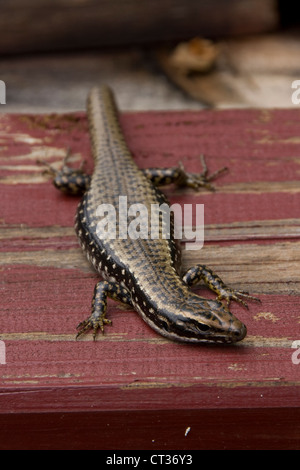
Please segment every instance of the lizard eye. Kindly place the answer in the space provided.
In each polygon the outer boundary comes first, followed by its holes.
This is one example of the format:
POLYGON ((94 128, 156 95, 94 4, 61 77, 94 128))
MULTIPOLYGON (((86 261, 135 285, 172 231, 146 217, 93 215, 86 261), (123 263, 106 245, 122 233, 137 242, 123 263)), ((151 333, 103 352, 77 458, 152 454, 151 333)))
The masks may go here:
POLYGON ((205 324, 199 323, 197 323, 196 326, 200 331, 207 331, 209 330, 209 326, 205 324))
POLYGON ((184 322, 178 322, 178 326, 179 325, 185 328, 188 328, 193 331, 197 332, 202 331, 200 332, 205 332, 209 330, 210 328, 209 326, 205 324, 195 320, 190 320, 190 321, 186 323, 184 322))

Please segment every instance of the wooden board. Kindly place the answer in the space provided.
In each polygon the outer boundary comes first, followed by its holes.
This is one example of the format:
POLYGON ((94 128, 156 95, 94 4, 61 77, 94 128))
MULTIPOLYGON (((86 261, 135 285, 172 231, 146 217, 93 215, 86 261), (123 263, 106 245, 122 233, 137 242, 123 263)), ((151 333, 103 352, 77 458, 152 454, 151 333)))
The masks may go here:
POLYGON ((82 0, 78 2, 62 0, 27 0, 26 4, 21 0, 10 0, 10 3, 2 2, 0 19, 1 37, 0 54, 43 51, 74 50, 115 45, 141 44, 189 38, 199 34, 211 37, 230 36, 263 32, 268 32, 279 27, 280 19, 276 0, 243 0, 242 7, 239 0, 210 0, 210 2, 195 0, 154 0, 150 2, 137 0, 114 0, 113 2, 105 0, 82 0), (256 15, 258 7, 260 14, 256 15))
MULTIPOLYGON (((0 280, 0 344, 5 347, 5 364, 0 364, 0 448, 191 449, 216 448, 299 448, 299 371, 297 349, 292 348, 293 341, 300 341, 300 231, 299 214, 300 192, 300 110, 288 110, 233 110, 219 111, 127 113, 122 115, 121 122, 129 145, 139 166, 174 166, 180 159, 190 171, 200 171, 199 153, 204 153, 211 172, 227 164, 231 170, 216 182, 216 193, 175 190, 171 186, 165 191, 172 202, 205 204, 205 244, 203 250, 184 252, 184 267, 203 262, 216 270, 229 285, 247 290, 261 298, 262 304, 251 304, 249 311, 236 304, 231 309, 248 326, 248 335, 243 342, 232 346, 208 345, 202 346, 173 343, 155 333, 133 311, 121 309, 109 300, 109 316, 114 324, 94 343, 89 335, 75 342, 75 326, 88 315, 94 285, 97 279, 78 246, 72 227, 78 199, 66 197, 55 190, 35 161, 41 157, 59 167, 68 146, 72 148, 74 165, 87 158, 87 170, 92 169, 85 113, 57 115, 0 115, 0 122, 0 280)), ((207 289, 200 287, 197 292, 209 297, 207 289)))

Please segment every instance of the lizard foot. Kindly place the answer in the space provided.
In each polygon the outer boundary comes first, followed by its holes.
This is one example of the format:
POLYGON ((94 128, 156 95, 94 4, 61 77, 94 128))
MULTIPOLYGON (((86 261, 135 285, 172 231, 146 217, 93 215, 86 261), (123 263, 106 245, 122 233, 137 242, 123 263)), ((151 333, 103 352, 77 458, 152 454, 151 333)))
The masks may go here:
POLYGON ((215 188, 211 181, 215 180, 219 175, 227 171, 228 169, 226 166, 216 171, 210 175, 203 155, 200 155, 201 163, 202 161, 203 171, 198 174, 186 172, 181 161, 179 164, 180 175, 177 182, 178 186, 183 186, 192 188, 198 190, 201 188, 205 188, 215 192, 215 188))
POLYGON ((76 336, 76 340, 77 339, 81 336, 86 333, 90 330, 93 330, 93 338, 95 341, 99 328, 101 331, 103 335, 104 333, 104 325, 111 325, 113 321, 106 319, 105 314, 106 313, 103 313, 99 316, 95 316, 97 315, 93 314, 88 318, 80 323, 77 327, 78 331, 79 330, 76 336))
POLYGON ((228 288, 225 284, 222 288, 220 293, 217 297, 219 301, 224 300, 228 303, 226 304, 229 305, 231 301, 235 301, 241 304, 246 308, 248 309, 248 305, 246 301, 243 299, 249 299, 247 300, 255 301, 260 303, 261 301, 260 299, 251 295, 247 292, 243 291, 239 291, 234 289, 228 288))

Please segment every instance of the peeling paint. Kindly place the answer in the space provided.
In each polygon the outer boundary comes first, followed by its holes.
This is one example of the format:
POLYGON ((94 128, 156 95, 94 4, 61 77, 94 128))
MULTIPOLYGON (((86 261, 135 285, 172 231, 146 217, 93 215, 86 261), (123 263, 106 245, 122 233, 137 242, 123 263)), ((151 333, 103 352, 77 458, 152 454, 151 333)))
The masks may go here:
POLYGON ((281 319, 271 312, 258 312, 253 318, 256 320, 260 320, 262 319, 270 321, 274 323, 275 323, 281 320, 281 319))

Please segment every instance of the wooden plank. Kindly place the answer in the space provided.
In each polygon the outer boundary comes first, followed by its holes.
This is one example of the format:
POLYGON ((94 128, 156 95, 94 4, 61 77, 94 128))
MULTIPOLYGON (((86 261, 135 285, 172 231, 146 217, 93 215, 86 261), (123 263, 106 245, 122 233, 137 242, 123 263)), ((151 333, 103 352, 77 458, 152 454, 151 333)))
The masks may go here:
MULTIPOLYGON (((0 417, 0 426, 5 428, 10 449, 14 450, 25 449, 36 450, 35 442, 40 441, 40 449, 53 450, 53 436, 56 436, 54 448, 69 450, 76 450, 82 447, 82 436, 85 436, 85 449, 90 450, 106 449, 112 452, 100 452, 99 457, 99 463, 105 465, 107 457, 113 457, 113 453, 119 456, 121 450, 150 450, 143 453, 143 458, 150 460, 151 455, 157 456, 165 453, 169 454, 172 449, 189 450, 202 449, 204 441, 207 449, 215 449, 224 450, 233 448, 238 450, 253 449, 260 450, 271 449, 276 450, 279 443, 284 443, 281 448, 293 450, 298 446, 299 425, 293 422, 299 423, 299 410, 271 408, 264 410, 263 420, 260 409, 242 410, 237 411, 233 410, 190 410, 184 409, 180 414, 165 410, 147 411, 133 411, 126 414, 126 422, 123 412, 98 411, 69 413, 57 413, 10 414, 0 417), (31 429, 31 433, 23 432, 24 428, 31 429), (114 443, 118 441, 117 450, 114 443), (270 435, 275 437, 270 441, 270 435), (72 428, 74 433, 69 434, 72 428)), ((193 453, 193 465, 195 462, 196 453, 193 453)))
MULTIPOLYGON (((268 244, 232 244, 228 245, 208 244, 201 250, 184 251, 183 269, 187 269, 195 264, 195 260, 210 266, 224 278, 228 284, 235 283, 240 289, 250 288, 258 293, 271 293, 276 289, 276 293, 285 294, 293 293, 300 294, 300 274, 298 268, 300 260, 300 241, 268 244)), ((51 240, 31 240, 29 247, 22 239, 20 242, 13 240, 14 250, 1 252, 0 266, 21 265, 30 266, 34 268, 50 267, 60 269, 75 269, 82 273, 93 273, 92 269, 85 258, 77 247, 75 238, 69 237, 62 242, 60 238, 51 240)), ((3 243, 1 250, 7 250, 7 244, 3 243)))
MULTIPOLYGON (((122 115, 122 125, 128 142, 140 167, 174 165, 181 159, 191 171, 199 171, 199 153, 204 151, 211 171, 228 164, 230 171, 216 182, 216 193, 165 190, 172 202, 205 204, 206 241, 202 251, 184 251, 184 268, 199 262, 212 266, 232 287, 240 287, 260 296, 262 304, 251 304, 248 312, 237 304, 231 310, 248 326, 248 335, 243 342, 233 346, 209 345, 198 346, 173 343, 155 333, 131 310, 121 309, 110 299, 108 313, 114 324, 94 343, 89 335, 75 342, 75 325, 88 315, 92 292, 97 278, 78 246, 72 227, 78 199, 66 197, 55 190, 36 161, 39 156, 59 166, 68 146, 72 147, 74 166, 86 157, 88 171, 92 169, 85 113, 47 116, 0 115, 0 274, 0 339, 5 347, 5 364, 0 363, 0 448, 18 447, 13 435, 20 432, 20 448, 68 447, 135 448, 159 449, 163 442, 175 449, 212 448, 218 444, 223 448, 263 447, 274 448, 299 448, 299 365, 293 361, 293 342, 300 340, 300 301, 299 266, 300 248, 298 211, 300 195, 296 180, 299 173, 299 144, 298 134, 300 115, 299 110, 229 110, 225 111, 130 113, 122 115), (79 432, 90 417, 97 439, 79 432), (268 421, 260 444, 261 430, 256 421, 268 421), (139 424, 142 414, 147 432, 141 433, 139 424), (178 431, 167 438, 170 425, 178 431), (229 429, 226 436, 220 431, 226 423, 229 429), (61 444, 60 433, 70 436, 61 444), (167 426, 158 426, 163 419, 169 420, 167 426), (121 432, 127 425, 128 435, 121 432), (44 442, 47 428, 49 440, 44 442), (26 437, 21 436, 26 426, 26 437), (185 436, 188 426, 192 430, 185 436)), ((208 297, 213 297, 203 286, 198 292, 208 297)))
POLYGON ((121 0, 112 2, 105 0, 86 0, 79 2, 70 2, 63 0, 30 0, 25 3, 20 0, 12 0, 7 4, 2 4, 0 17, 1 39, 0 51, 2 54, 20 52, 70 49, 74 50, 102 46, 154 42, 178 39, 200 34, 206 36, 225 36, 269 31, 280 26, 276 0, 244 0, 241 7, 239 0, 214 0, 209 2, 196 0, 154 0, 150 2, 134 0, 121 0), (259 7, 260 15, 255 14, 259 7))

